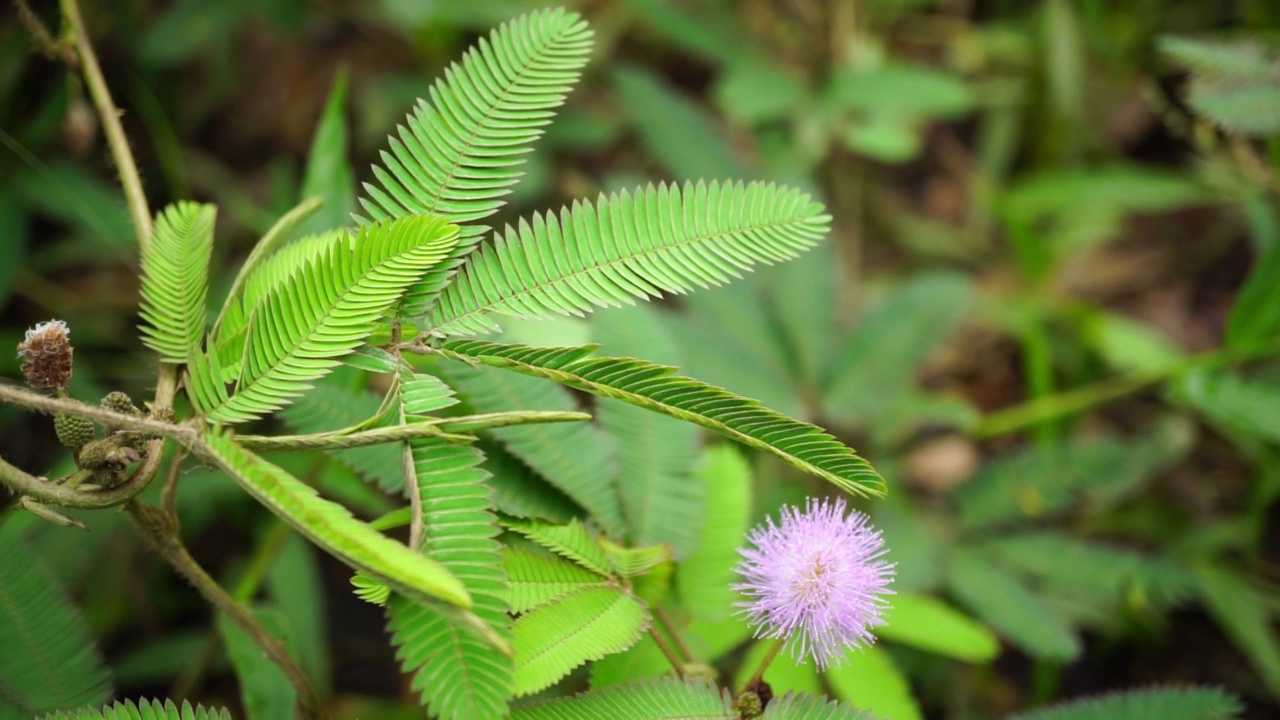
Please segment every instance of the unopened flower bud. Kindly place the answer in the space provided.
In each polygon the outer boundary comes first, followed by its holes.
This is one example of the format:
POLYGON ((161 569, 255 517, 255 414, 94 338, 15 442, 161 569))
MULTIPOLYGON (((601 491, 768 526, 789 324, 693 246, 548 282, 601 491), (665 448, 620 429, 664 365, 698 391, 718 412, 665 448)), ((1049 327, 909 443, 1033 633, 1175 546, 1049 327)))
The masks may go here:
POLYGON ((95 438, 95 430, 93 422, 86 418, 61 414, 56 414, 54 418, 54 425, 57 436, 62 445, 72 450, 78 450, 95 438))
POLYGON ((18 346, 18 356, 23 359, 21 369, 29 384, 35 389, 59 392, 64 391, 72 376, 72 366, 73 348, 69 340, 69 331, 65 322, 58 320, 51 320, 26 331, 25 338, 18 346))

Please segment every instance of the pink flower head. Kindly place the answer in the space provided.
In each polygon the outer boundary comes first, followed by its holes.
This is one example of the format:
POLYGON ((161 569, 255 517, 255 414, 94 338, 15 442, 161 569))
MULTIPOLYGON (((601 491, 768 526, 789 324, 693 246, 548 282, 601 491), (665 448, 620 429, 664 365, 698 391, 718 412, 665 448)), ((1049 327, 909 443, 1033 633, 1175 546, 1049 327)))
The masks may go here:
POLYGON ((786 638, 788 651, 798 662, 812 654, 818 668, 841 664, 846 649, 866 646, 875 642, 869 628, 881 625, 895 565, 881 560, 886 551, 881 533, 870 526, 867 516, 855 510, 847 514, 844 499, 819 500, 809 499, 803 512, 793 506, 783 506, 781 523, 757 526, 747 538, 756 547, 738 550, 743 558, 736 570, 746 582, 733 586, 749 599, 738 604, 739 612, 755 629, 755 637, 786 638))

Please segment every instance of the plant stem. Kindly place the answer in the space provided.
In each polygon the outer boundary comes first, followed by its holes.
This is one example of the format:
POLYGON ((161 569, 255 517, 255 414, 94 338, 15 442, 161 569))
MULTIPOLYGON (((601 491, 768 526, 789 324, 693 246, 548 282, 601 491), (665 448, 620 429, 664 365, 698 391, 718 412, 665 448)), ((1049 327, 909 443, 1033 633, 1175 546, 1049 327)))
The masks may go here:
POLYGON ((55 40, 49 31, 31 9, 26 0, 14 0, 17 10, 19 19, 22 24, 32 36, 39 51, 50 60, 57 60, 61 56, 65 61, 68 57, 73 61, 75 57, 63 52, 67 49, 62 44, 55 40))
POLYGON ((161 508, 169 517, 177 518, 177 504, 176 487, 181 465, 186 456, 186 449, 179 448, 172 459, 169 472, 161 492, 161 508))
POLYGON ((686 674, 685 664, 664 637, 656 625, 650 625, 649 633, 659 648, 666 657, 678 674, 682 676, 686 674))
POLYGON ((750 690, 759 686, 767 669, 785 645, 785 638, 778 638, 768 650, 756 671, 744 687, 744 690, 750 690))
POLYGON ((189 446, 195 442, 197 435, 194 428, 153 419, 118 413, 74 400, 52 397, 14 386, 0 384, 0 402, 22 406, 46 414, 63 414, 87 418, 105 425, 113 425, 126 430, 150 433, 174 439, 185 446, 189 446))
POLYGON ((305 674, 289 654, 281 642, 260 625, 247 608, 238 602, 209 575, 191 556, 178 537, 174 519, 157 508, 133 501, 126 505, 129 515, 150 547, 191 583, 204 598, 238 625, 262 650, 267 657, 280 667, 296 691, 300 714, 305 718, 321 718, 323 712, 317 696, 305 674))
POLYGON ((76 0, 61 0, 61 8, 70 27, 70 31, 90 94, 96 107, 117 168, 140 249, 145 253, 151 241, 152 230, 150 213, 138 171, 120 121, 120 113, 109 92, 85 28, 76 0))
POLYGON ((677 627, 663 607, 656 607, 654 610, 656 617, 671 637, 675 644, 682 658, 687 662, 694 662, 694 656, 685 642, 681 634, 677 631, 677 627))
POLYGON ((43 504, 89 509, 110 507, 125 502, 145 489, 145 483, 139 483, 133 478, 115 487, 100 490, 84 491, 69 488, 29 474, 0 458, 0 484, 8 485, 20 494, 43 504))
POLYGON ((393 426, 355 432, 341 430, 302 435, 274 436, 241 435, 235 439, 243 447, 256 451, 299 451, 317 449, 343 449, 432 437, 459 442, 471 442, 473 438, 455 433, 524 424, 587 421, 591 416, 587 413, 552 411, 512 411, 448 418, 437 418, 393 426))

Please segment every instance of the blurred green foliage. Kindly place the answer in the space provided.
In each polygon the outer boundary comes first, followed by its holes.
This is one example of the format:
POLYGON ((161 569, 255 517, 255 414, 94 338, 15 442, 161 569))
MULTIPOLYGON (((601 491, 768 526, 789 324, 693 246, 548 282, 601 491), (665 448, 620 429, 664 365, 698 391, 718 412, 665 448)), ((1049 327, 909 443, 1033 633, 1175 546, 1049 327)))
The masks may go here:
MULTIPOLYGON (((855 445, 890 479, 891 499, 871 507, 898 564, 900 599, 875 651, 824 677, 780 660, 766 677, 778 689, 819 689, 895 718, 984 717, 1137 682, 1214 681, 1245 697, 1256 718, 1280 712, 1280 592, 1280 205, 1280 60, 1271 41, 1280 33, 1280 6, 1268 0, 1208 3, 1191 0, 861 0, 857 2, 623 0, 575 3, 598 29, 598 61, 536 151, 504 217, 640 181, 710 177, 768 178, 817 192, 836 217, 831 244, 796 261, 652 310, 607 311, 590 321, 520 325, 510 335, 529 344, 603 343, 607 352, 659 361, 830 429, 855 445)), ((192 196, 221 206, 214 263, 225 283, 254 240, 303 197, 328 198, 312 230, 343 224, 387 132, 476 33, 543 2, 388 1, 312 6, 299 0, 183 0, 162 4, 111 0, 89 16, 154 204, 192 196)), ((13 21, 0 24, 0 339, 14 345, 32 323, 57 316, 70 324, 78 353, 72 395, 95 399, 110 389, 141 390, 152 380, 133 320, 138 288, 131 229, 86 96, 74 72, 31 52, 31 37, 13 21)), ((241 705, 226 678, 258 676, 255 659, 225 622, 211 623, 196 596, 157 569, 109 512, 92 513, 93 537, 73 536, 7 512, 0 528, 43 562, 8 571, 55 573, 84 613, 72 632, 101 637, 120 690, 209 698, 266 718, 279 685, 244 686, 241 705)), ((394 717, 386 701, 404 686, 360 665, 396 672, 387 656, 370 656, 362 634, 382 632, 378 618, 335 629, 329 605, 349 609, 345 582, 212 472, 183 478, 184 532, 227 582, 282 628, 341 716, 394 717)), ((590 497, 525 508, 533 473, 645 472, 638 458, 664 447, 668 483, 698 471, 716 480, 686 508, 728 508, 725 534, 819 489, 768 458, 695 460, 692 430, 600 403, 602 426, 550 426, 486 450, 503 510, 560 520, 590 497), (585 454, 558 468, 524 444, 574 442, 585 454), (591 454, 611 443, 634 460, 618 470, 591 454), (756 483, 755 507, 744 506, 731 481, 756 483)), ((368 518, 391 509, 385 497, 359 480, 400 461, 380 446, 318 459, 273 458, 368 518)), ((338 376, 282 417, 299 431, 368 418, 379 396, 338 376)), ((3 407, 5 458, 50 475, 68 466, 47 426, 3 407)), ((593 688, 651 674, 663 658, 647 642, 592 669, 593 688)), ((740 623, 690 617, 691 641, 716 658, 748 638, 740 623)), ((516 377, 504 391, 540 408, 574 403, 516 377)), ((1077 708, 1022 717, 1105 718, 1105 710, 1077 708)), ((78 657, 76 672, 99 673, 98 659, 78 657)))

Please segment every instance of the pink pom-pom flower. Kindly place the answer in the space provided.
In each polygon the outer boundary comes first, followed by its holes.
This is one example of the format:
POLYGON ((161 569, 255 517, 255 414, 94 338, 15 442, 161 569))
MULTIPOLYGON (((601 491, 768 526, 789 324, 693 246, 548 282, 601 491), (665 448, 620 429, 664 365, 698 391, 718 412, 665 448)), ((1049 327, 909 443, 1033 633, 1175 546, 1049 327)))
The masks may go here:
POLYGON ((855 510, 847 513, 844 499, 821 500, 809 499, 803 512, 792 506, 783 506, 780 524, 775 525, 772 518, 749 533, 748 540, 755 547, 738 550, 743 558, 736 569, 745 581, 733 586, 748 598, 738 604, 740 614, 753 626, 757 638, 785 638, 787 651, 799 662, 812 655, 819 669, 840 665, 847 649, 865 647, 875 641, 869 629, 882 624, 895 566, 882 559, 886 552, 881 534, 870 525, 867 516, 855 510))

